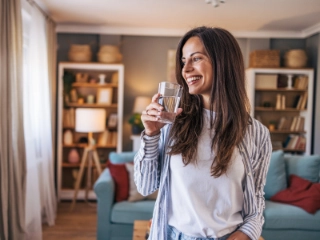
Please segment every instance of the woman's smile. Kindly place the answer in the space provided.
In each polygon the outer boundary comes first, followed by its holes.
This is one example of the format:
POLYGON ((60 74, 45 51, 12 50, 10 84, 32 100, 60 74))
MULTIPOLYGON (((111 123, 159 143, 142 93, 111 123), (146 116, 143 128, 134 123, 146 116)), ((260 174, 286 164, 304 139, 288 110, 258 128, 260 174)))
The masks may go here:
POLYGON ((213 70, 211 61, 207 53, 201 40, 197 37, 190 37, 186 42, 182 50, 182 58, 181 60, 184 65, 182 69, 182 75, 188 85, 190 94, 199 94, 204 97, 205 101, 209 100, 209 97, 211 93, 211 89, 213 82, 213 70))

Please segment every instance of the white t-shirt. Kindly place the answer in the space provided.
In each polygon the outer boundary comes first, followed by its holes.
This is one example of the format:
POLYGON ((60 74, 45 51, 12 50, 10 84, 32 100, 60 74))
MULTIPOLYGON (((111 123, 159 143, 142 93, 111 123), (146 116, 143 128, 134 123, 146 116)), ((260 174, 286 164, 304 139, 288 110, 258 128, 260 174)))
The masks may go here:
POLYGON ((169 211, 168 216, 168 224, 187 235, 195 237, 209 237, 214 238, 221 237, 235 230, 238 224, 242 224, 243 220, 241 213, 243 204, 243 193, 244 167, 241 156, 237 148, 235 150, 232 156, 232 160, 227 172, 221 176, 217 178, 212 177, 210 171, 212 162, 215 154, 211 149, 211 140, 214 132, 210 131, 209 118, 210 111, 204 109, 204 127, 198 141, 197 162, 184 166, 181 155, 175 155, 171 156, 170 167, 170 188, 172 207, 169 211))

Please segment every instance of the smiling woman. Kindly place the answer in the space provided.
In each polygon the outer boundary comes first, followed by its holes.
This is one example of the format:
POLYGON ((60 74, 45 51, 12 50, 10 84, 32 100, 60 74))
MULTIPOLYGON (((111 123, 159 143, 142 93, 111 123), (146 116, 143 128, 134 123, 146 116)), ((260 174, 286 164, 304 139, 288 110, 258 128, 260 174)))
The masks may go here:
POLYGON ((263 189, 271 153, 271 143, 268 129, 259 122, 249 116, 249 104, 245 89, 244 63, 239 45, 233 36, 227 31, 221 28, 199 27, 191 30, 184 35, 178 45, 176 56, 176 73, 177 83, 183 87, 181 101, 175 121, 169 125, 162 124, 157 120, 164 108, 158 102, 159 94, 154 95, 151 102, 146 108, 141 117, 145 130, 141 135, 141 146, 135 157, 135 179, 138 191, 144 195, 148 195, 159 189, 158 197, 155 206, 149 239, 160 239, 175 240, 179 239, 226 240, 241 240, 258 239, 261 233, 264 220, 260 210, 264 208, 263 189), (256 173, 253 177, 252 172, 256 173))

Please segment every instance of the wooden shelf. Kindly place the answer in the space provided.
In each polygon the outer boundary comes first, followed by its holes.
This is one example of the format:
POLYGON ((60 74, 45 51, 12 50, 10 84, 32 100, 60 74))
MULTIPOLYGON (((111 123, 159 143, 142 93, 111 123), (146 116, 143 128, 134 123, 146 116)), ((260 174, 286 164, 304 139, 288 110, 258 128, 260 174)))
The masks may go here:
MULTIPOLYGON (((73 147, 79 148, 83 148, 87 147, 87 144, 72 144, 68 145, 63 145, 63 147, 68 148, 75 148, 73 147)), ((97 145, 94 147, 99 148, 115 148, 118 146, 114 145, 97 145)))
POLYGON ((76 83, 72 83, 72 87, 78 87, 95 88, 103 88, 108 87, 117 88, 118 86, 117 84, 113 83, 107 83, 103 84, 95 83, 86 83, 88 82, 83 83, 79 82, 74 82, 76 83))
POLYGON ((118 104, 96 104, 98 103, 90 104, 85 103, 83 104, 73 103, 70 103, 66 104, 66 107, 74 107, 91 108, 117 108, 118 106, 118 104))
POLYGON ((283 130, 273 130, 275 131, 270 131, 270 133, 275 134, 304 134, 307 132, 303 131, 297 131, 283 130))
POLYGON ((301 152, 301 153, 305 152, 305 149, 300 150, 302 149, 293 149, 283 148, 283 151, 288 152, 301 152))
POLYGON ((279 125, 286 127, 280 127, 281 130, 274 130, 270 131, 270 135, 274 151, 279 149, 291 154, 302 154, 307 155, 311 154, 312 132, 313 89, 314 71, 309 68, 298 69, 284 68, 250 68, 246 70, 247 85, 246 88, 249 100, 252 107, 250 112, 251 116, 255 117, 267 127, 272 129, 273 124, 275 128, 279 125), (259 87, 257 80, 259 81, 258 75, 278 75, 277 84, 268 86, 267 85, 259 87), (300 137, 303 139, 304 149, 301 149, 302 146, 300 142, 294 142, 293 140, 298 141, 300 137), (283 109, 277 109, 274 107, 279 105, 279 100, 281 105, 286 107, 283 109), (293 88, 286 88, 286 84, 290 84, 293 88), (289 83, 288 75, 292 75, 291 80, 289 83), (282 88, 277 88, 280 84, 284 84, 282 88), (298 105, 304 109, 293 107, 298 105), (264 107, 267 102, 270 107, 264 107), (297 131, 290 131, 290 129, 297 129, 297 131), (283 146, 289 147, 285 149, 283 146), (300 149, 294 149, 296 147, 300 149))
POLYGON ((294 89, 280 88, 275 89, 267 88, 265 89, 261 88, 257 88, 254 90, 258 91, 273 92, 307 92, 307 90, 305 89, 296 89, 292 88, 294 89))
MULTIPOLYGON (((59 82, 57 92, 59 93, 57 97, 58 104, 57 109, 58 120, 57 121, 57 137, 58 141, 57 146, 57 194, 58 201, 63 200, 72 200, 74 197, 74 187, 75 181, 73 172, 80 169, 80 163, 72 164, 67 161, 69 155, 72 148, 76 149, 79 155, 81 162, 85 148, 89 145, 86 143, 79 143, 81 138, 88 137, 86 133, 75 132, 75 112, 77 108, 102 108, 106 110, 107 120, 113 114, 117 114, 116 129, 107 128, 110 134, 97 133, 93 133, 95 140, 99 143, 98 139, 102 136, 108 145, 94 145, 98 153, 100 161, 107 160, 110 152, 121 152, 123 141, 123 123, 124 69, 124 64, 111 64, 91 62, 87 63, 60 62, 58 68, 58 80, 59 82), (63 94, 64 82, 64 76, 66 72, 71 73, 76 80, 76 74, 81 73, 88 74, 88 79, 96 79, 101 74, 106 74, 105 83, 100 84, 99 81, 95 83, 89 82, 73 82, 71 87, 76 90, 78 97, 83 98, 84 102, 78 103, 77 101, 65 103, 66 99, 63 94), (100 93, 105 87, 112 91, 112 101, 106 102, 96 101, 92 103, 85 101, 89 95, 94 96, 94 99, 99 99, 100 93), (64 145, 64 134, 67 129, 72 131, 73 144, 64 145), (117 81, 111 82, 111 78, 117 81)), ((97 177, 96 165, 92 164, 93 169, 91 173, 92 184, 97 177)), ((77 199, 85 199, 85 191, 81 188, 77 195, 77 199)), ((89 199, 97 199, 93 191, 89 191, 89 199)), ((88 173, 88 164, 86 164, 86 170, 82 178, 86 178, 88 173)), ((106 168, 106 164, 102 163, 102 168, 106 168)))
POLYGON ((290 108, 280 109, 276 109, 272 107, 255 107, 255 109, 254 107, 255 111, 265 111, 280 112, 295 112, 306 111, 306 109, 302 109, 290 108))
MULTIPOLYGON (((62 167, 67 168, 75 168, 80 167, 81 162, 77 163, 71 163, 63 162, 62 165, 62 167)), ((101 167, 104 168, 105 164, 106 163, 100 163, 101 167)), ((93 162, 92 167, 95 167, 95 165, 93 162)), ((86 167, 88 167, 87 163, 85 166, 86 167)))
POLYGON ((295 149, 281 148, 274 148, 273 151, 279 150, 283 150, 285 152, 295 152, 304 153, 305 152, 304 148, 303 150, 299 149, 295 149))

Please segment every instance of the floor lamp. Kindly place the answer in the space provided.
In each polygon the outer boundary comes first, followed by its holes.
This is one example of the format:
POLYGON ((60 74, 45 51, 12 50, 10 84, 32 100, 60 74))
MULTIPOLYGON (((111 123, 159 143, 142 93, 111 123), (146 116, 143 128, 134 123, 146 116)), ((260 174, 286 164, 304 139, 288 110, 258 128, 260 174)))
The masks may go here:
POLYGON ((85 148, 81 160, 80 169, 76 181, 73 201, 71 207, 71 211, 74 207, 76 202, 77 196, 83 176, 84 170, 87 165, 87 179, 85 193, 85 200, 88 201, 88 192, 92 185, 91 179, 91 175, 92 161, 93 161, 97 170, 99 175, 100 175, 102 171, 98 155, 96 149, 95 142, 93 138, 93 132, 103 132, 106 127, 106 110, 101 108, 77 108, 75 112, 75 121, 76 119, 75 130, 77 132, 88 133, 88 144, 85 148))

